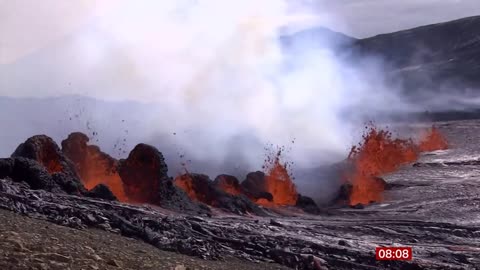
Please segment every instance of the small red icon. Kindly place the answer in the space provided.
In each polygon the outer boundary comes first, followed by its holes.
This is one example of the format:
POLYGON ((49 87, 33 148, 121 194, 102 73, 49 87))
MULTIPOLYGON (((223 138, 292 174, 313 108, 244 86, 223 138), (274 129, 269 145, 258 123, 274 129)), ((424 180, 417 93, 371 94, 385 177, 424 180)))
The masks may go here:
POLYGON ((410 247, 376 247, 376 260, 412 260, 412 248, 410 247))

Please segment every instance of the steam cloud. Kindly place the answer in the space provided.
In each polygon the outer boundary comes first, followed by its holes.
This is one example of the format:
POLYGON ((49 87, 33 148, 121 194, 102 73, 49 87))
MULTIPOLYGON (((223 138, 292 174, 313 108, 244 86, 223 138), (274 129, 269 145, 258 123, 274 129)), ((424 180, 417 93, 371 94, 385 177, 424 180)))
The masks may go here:
MULTIPOLYGON (((350 146, 357 141, 363 121, 361 114, 390 109, 403 110, 409 107, 397 93, 396 88, 385 83, 381 63, 372 58, 364 59, 355 64, 337 55, 335 48, 340 43, 328 36, 298 41, 288 51, 282 46, 279 36, 327 21, 341 24, 341 18, 317 17, 312 8, 297 1, 264 0, 224 1, 165 0, 161 1, 122 1, 106 2, 96 7, 78 29, 16 62, 0 68, 2 89, 9 89, 21 96, 32 96, 28 89, 34 89, 36 97, 72 95, 90 96, 96 99, 67 103, 63 97, 50 102, 37 100, 35 107, 20 111, 20 104, 3 104, 16 114, 0 118, 2 126, 9 125, 12 129, 2 135, 4 141, 0 150, 3 156, 10 154, 14 146, 32 134, 45 133, 59 141, 72 131, 98 132, 97 143, 106 151, 122 157, 138 142, 150 142, 165 153, 174 173, 179 166, 179 152, 192 160, 188 169, 213 175, 221 173, 243 174, 248 171, 261 169, 267 143, 292 147, 285 158, 295 163, 294 168, 309 168, 344 158, 350 146)), ((298 181, 328 181, 328 179, 298 179, 298 181)))

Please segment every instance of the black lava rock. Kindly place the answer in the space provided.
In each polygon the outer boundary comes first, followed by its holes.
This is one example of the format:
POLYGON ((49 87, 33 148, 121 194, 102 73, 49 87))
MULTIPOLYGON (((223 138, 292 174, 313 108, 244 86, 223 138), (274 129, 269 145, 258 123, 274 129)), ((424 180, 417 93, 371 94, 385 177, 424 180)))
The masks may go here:
POLYGON ((269 201, 273 201, 273 197, 271 193, 264 191, 266 190, 265 175, 264 173, 260 171, 255 171, 257 172, 252 172, 247 174, 246 178, 241 184, 247 196, 255 200, 261 199, 265 199, 269 201))
POLYGON ((312 214, 319 214, 320 210, 312 198, 299 194, 297 198, 297 201, 296 206, 302 209, 306 212, 312 214))
POLYGON ((85 194, 87 197, 98 198, 110 201, 116 201, 117 199, 111 191, 107 186, 103 184, 99 184, 85 194))
POLYGON ((218 187, 207 175, 190 173, 178 177, 175 181, 179 181, 181 186, 187 186, 191 189, 187 191, 191 197, 201 202, 233 213, 240 214, 254 213, 258 215, 265 215, 265 212, 244 195, 235 195, 227 193, 218 187))
POLYGON ((118 170, 118 172, 124 184, 124 189, 127 196, 135 201, 145 203, 156 203, 159 201, 160 187, 160 183, 168 180, 167 172, 169 171, 161 152, 154 147, 146 144, 138 144, 130 153, 127 159, 120 160, 118 170))
POLYGON ((207 214, 210 212, 210 208, 203 204, 200 204, 192 201, 185 192, 173 184, 173 180, 170 179, 160 182, 159 189, 159 196, 158 200, 156 204, 166 208, 178 211, 194 213, 201 214, 207 214))
MULTIPOLYGON (((21 166, 24 171, 22 177, 33 177, 33 175, 39 176, 37 165, 43 166, 50 177, 60 189, 70 194, 82 194, 86 192, 75 169, 74 165, 60 150, 57 144, 49 137, 45 135, 37 135, 28 139, 23 143, 19 145, 12 155, 12 158, 16 158, 15 166, 21 166), (26 161, 26 159, 37 162, 35 163, 26 161)), ((52 190, 51 185, 46 187, 44 183, 36 183, 36 181, 41 179, 38 177, 30 179, 31 180, 25 179, 22 181, 27 181, 32 188, 39 188, 52 190)), ((21 175, 16 175, 11 179, 17 179, 21 175)), ((16 174, 22 174, 21 172, 17 171, 16 174)))
POLYGON ((56 186, 54 181, 51 176, 46 169, 46 168, 36 161, 31 159, 19 157, 20 158, 14 158, 0 159, 0 166, 3 170, 0 174, 3 177, 8 177, 15 182, 24 182, 28 184, 31 189, 43 189, 49 191, 54 190, 56 186))

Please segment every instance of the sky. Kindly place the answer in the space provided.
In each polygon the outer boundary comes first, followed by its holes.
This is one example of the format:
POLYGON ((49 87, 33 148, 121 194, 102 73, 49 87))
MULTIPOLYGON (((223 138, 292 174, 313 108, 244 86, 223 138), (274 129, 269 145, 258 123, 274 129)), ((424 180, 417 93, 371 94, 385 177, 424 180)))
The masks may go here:
MULTIPOLYGON (((319 20, 327 27, 354 37, 361 38, 410 28, 422 25, 451 20, 480 14, 480 5, 477 0, 334 0, 304 0, 304 2, 309 3, 319 18, 328 18, 335 16, 336 20, 319 20)), ((92 18, 108 8, 110 0, 101 1, 89 0, 76 0, 68 1, 46 0, 39 1, 31 0, 0 0, 0 64, 11 63, 20 57, 32 52, 81 28, 92 18)), ((191 1, 183 1, 187 5, 191 1)))

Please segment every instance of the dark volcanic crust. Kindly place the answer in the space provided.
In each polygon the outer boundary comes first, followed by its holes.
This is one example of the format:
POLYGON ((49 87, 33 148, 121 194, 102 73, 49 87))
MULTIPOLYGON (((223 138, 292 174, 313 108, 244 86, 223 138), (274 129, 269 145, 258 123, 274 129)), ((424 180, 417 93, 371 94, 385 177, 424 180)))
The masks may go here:
POLYGON ((226 269, 251 270, 260 270, 289 269, 278 264, 266 263, 257 263, 249 262, 232 257, 226 257, 221 261, 204 260, 172 252, 163 251, 141 241, 123 237, 116 234, 94 229, 79 230, 56 225, 48 222, 23 216, 4 210, 0 210, 0 269, 10 270, 41 269, 63 270, 102 269, 162 270, 183 269, 203 269, 222 270, 226 269))
MULTIPOLYGON (((271 219, 274 214, 270 217, 226 216, 201 217, 170 212, 157 207, 126 204, 40 190, 32 190, 24 183, 17 183, 7 179, 0 181, 0 208, 9 210, 62 225, 80 229, 95 228, 142 240, 160 249, 208 259, 221 259, 227 255, 251 261, 272 261, 298 269, 480 269, 480 247, 479 210, 480 172, 477 161, 465 161, 465 157, 478 156, 480 148, 475 142, 480 141, 480 122, 471 121, 440 124, 439 128, 447 137, 453 148, 423 156, 419 163, 428 165, 406 167, 393 174, 384 176, 386 183, 395 187, 385 193, 386 201, 381 204, 371 204, 362 209, 340 208, 323 210, 321 216, 312 216, 279 208, 275 213, 282 213, 271 219), (375 260, 374 251, 377 246, 413 246, 413 262, 393 261, 380 262, 375 260)), ((302 204, 309 204, 308 200, 301 200, 302 204)))
POLYGON ((127 159, 123 160, 120 160, 118 170, 120 176, 123 182, 126 195, 130 198, 137 202, 154 203, 158 201, 160 183, 168 179, 167 173, 168 169, 163 156, 155 147, 145 144, 138 144, 130 153, 127 159))
POLYGON ((0 207, 62 225, 80 229, 92 227, 134 238, 140 239, 160 249, 208 259, 219 259, 229 255, 252 261, 273 261, 296 269, 372 269, 372 265, 377 269, 473 269, 473 265, 479 263, 477 253, 480 234, 477 228, 450 223, 404 219, 394 213, 378 215, 375 211, 347 209, 336 211, 332 210, 328 216, 302 216, 272 220, 260 217, 253 218, 243 217, 212 217, 182 216, 178 214, 167 214, 161 209, 123 204, 67 195, 53 194, 42 190, 32 191, 7 180, 0 180, 0 207), (414 260, 410 262, 379 262, 375 260, 374 251, 377 245, 392 245, 392 242, 414 247, 414 260))

